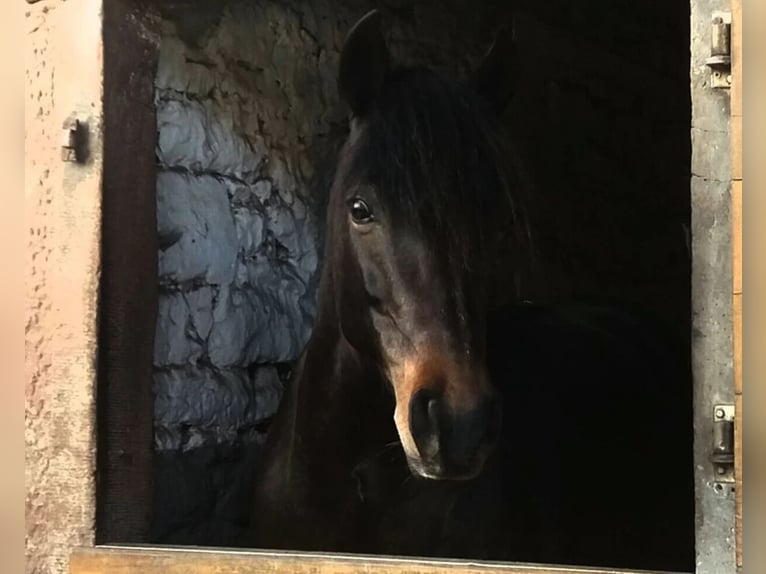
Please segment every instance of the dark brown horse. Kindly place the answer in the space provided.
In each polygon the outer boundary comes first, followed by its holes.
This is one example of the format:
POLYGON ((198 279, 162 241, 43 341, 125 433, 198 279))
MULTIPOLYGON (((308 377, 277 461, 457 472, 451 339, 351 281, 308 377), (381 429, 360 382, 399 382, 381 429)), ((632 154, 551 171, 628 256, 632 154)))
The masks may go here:
POLYGON ((493 114, 510 96, 499 49, 491 52, 474 86, 448 80, 428 70, 396 68, 390 60, 377 12, 366 15, 351 31, 341 54, 339 88, 352 113, 350 133, 340 154, 328 208, 326 241, 318 311, 310 341, 294 371, 270 431, 257 479, 250 544, 258 547, 680 568, 691 566, 691 493, 688 415, 671 408, 686 389, 684 369, 674 371, 660 344, 627 314, 595 307, 507 307, 500 312, 490 307, 497 231, 508 228, 520 254, 528 242, 515 161, 503 143, 493 114))

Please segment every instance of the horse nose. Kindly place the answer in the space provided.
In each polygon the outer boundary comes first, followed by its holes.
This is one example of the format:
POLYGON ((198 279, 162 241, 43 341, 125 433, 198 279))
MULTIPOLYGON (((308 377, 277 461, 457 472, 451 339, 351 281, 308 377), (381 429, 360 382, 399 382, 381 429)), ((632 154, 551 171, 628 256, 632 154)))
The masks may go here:
POLYGON ((422 389, 412 397, 410 408, 410 429, 422 461, 445 475, 456 474, 473 474, 475 467, 483 462, 481 455, 486 453, 487 448, 493 446, 499 433, 500 417, 500 402, 493 396, 482 397, 473 408, 463 409, 450 406, 442 393, 428 389, 422 389))
POLYGON ((435 458, 438 454, 439 448, 442 411, 444 410, 442 393, 431 389, 421 389, 412 397, 410 405, 410 430, 421 458, 426 460, 435 458))

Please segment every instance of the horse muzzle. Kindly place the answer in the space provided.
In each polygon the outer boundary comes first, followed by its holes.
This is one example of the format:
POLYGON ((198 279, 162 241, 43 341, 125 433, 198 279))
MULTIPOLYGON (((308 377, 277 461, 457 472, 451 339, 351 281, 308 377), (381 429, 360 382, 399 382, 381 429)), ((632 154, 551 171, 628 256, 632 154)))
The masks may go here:
POLYGON ((483 396, 471 409, 461 409, 449 404, 443 393, 432 389, 421 389, 412 397, 409 407, 409 428, 417 453, 407 452, 408 465, 413 473, 423 478, 439 480, 470 480, 480 474, 486 461, 496 446, 500 432, 502 413, 501 403, 494 394, 483 396))

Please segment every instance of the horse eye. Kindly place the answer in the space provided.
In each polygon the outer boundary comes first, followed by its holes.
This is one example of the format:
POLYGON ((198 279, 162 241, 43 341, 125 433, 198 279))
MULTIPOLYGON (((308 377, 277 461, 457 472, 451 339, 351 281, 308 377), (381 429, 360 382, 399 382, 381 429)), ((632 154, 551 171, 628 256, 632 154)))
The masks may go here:
POLYGON ((350 208, 351 216, 355 223, 363 224, 371 222, 373 218, 372 212, 365 201, 356 197, 351 202, 350 208))

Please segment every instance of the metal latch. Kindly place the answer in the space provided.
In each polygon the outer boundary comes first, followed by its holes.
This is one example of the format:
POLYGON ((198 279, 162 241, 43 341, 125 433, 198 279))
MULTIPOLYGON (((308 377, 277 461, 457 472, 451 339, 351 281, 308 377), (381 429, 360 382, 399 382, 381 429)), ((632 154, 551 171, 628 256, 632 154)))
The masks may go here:
POLYGON ((87 162, 89 154, 89 136, 88 123, 80 120, 72 116, 66 119, 62 128, 61 143, 61 153, 62 161, 69 162, 73 162, 83 164, 87 162))
POLYGON ((711 68, 711 86, 714 88, 731 88, 731 14, 728 12, 714 12, 712 21, 710 57, 707 58, 705 62, 707 66, 711 68))
POLYGON ((715 472, 715 481, 719 483, 733 483, 735 479, 734 474, 734 425, 735 409, 733 405, 715 405, 714 410, 713 435, 713 447, 711 457, 715 472))

